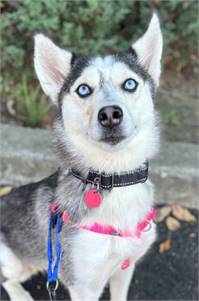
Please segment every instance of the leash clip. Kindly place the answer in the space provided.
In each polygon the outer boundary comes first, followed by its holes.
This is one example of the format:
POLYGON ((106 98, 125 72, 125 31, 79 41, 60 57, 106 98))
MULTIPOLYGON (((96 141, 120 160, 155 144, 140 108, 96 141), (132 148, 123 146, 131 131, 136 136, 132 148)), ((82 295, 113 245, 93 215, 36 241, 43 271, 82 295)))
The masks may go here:
POLYGON ((56 299, 56 291, 59 285, 59 283, 57 279, 53 281, 48 282, 50 281, 47 281, 46 286, 47 289, 49 294, 50 301, 55 301, 56 299))

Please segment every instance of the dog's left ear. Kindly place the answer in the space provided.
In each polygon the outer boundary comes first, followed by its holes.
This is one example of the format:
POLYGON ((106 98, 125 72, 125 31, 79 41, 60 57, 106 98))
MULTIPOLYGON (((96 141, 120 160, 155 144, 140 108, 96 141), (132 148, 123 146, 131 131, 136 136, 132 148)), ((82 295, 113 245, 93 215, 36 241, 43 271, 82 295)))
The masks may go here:
POLYGON ((151 20, 148 28, 144 35, 133 44, 132 47, 135 50, 138 57, 138 62, 146 69, 153 79, 155 83, 156 87, 157 87, 159 83, 159 79, 161 71, 161 66, 160 62, 162 54, 163 42, 158 16, 154 13, 151 20))
POLYGON ((38 34, 33 38, 35 39, 34 58, 34 64, 37 75, 40 81, 41 86, 45 93, 47 95, 55 102, 57 102, 59 93, 63 85, 65 79, 70 72, 71 66, 72 53, 64 50, 58 47, 47 37, 42 34, 38 34))

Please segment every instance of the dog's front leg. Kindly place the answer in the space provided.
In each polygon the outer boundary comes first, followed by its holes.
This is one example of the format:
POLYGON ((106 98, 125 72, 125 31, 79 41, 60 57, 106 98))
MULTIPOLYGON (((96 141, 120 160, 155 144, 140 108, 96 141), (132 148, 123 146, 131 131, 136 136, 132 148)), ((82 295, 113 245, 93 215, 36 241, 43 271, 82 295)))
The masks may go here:
POLYGON ((73 286, 68 287, 70 293, 71 299, 73 301, 98 301, 103 290, 103 287, 97 287, 96 289, 92 288, 85 287, 77 285, 73 285, 73 286))
POLYGON ((24 289, 22 285, 18 282, 13 280, 8 280, 1 284, 2 285, 8 294, 10 298, 11 301, 34 301, 29 292, 24 289))
POLYGON ((132 265, 127 268, 128 269, 117 271, 110 279, 110 285, 111 301, 126 301, 127 299, 128 291, 130 283, 133 273, 134 269, 134 265, 132 265))

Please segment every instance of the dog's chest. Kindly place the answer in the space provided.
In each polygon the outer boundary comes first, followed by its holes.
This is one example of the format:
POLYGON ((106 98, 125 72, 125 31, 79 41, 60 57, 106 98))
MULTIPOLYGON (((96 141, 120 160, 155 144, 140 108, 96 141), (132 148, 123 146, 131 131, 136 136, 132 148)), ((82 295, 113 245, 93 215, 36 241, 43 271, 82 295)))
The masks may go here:
MULTIPOLYGON (((113 269, 121 265, 123 261, 128 257, 131 257, 133 261, 135 261, 144 254, 153 241, 155 236, 155 234, 153 226, 149 233, 144 233, 141 238, 130 238, 107 235, 92 232, 84 230, 80 230, 79 234, 76 236, 73 246, 73 254, 74 264, 77 270, 86 267, 89 269, 97 268, 96 269, 106 266, 108 274, 113 269)), ((137 226, 138 222, 142 221, 150 210, 152 205, 152 195, 151 186, 147 184, 138 184, 138 185, 116 189, 104 195, 102 203, 100 207, 92 210, 88 216, 82 220, 81 224, 88 224, 98 223, 104 225, 110 225, 119 230, 128 230, 133 233, 137 226)))
POLYGON ((144 219, 151 208, 153 200, 152 192, 152 188, 150 184, 145 183, 126 187, 116 188, 109 192, 104 192, 101 205, 95 209, 91 209, 87 217, 82 220, 82 223, 94 223, 96 222, 105 225, 111 225, 121 230, 132 229, 136 227, 137 223, 144 219))

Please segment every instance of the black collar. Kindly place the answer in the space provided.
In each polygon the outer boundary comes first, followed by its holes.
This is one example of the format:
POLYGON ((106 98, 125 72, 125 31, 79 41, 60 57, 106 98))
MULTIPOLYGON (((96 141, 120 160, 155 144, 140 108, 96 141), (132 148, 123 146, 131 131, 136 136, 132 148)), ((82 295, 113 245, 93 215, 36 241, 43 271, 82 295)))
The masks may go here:
POLYGON ((102 189, 109 190, 113 188, 114 187, 119 187, 132 185, 140 183, 144 183, 147 180, 148 176, 148 162, 145 162, 143 166, 132 171, 127 172, 123 172, 119 174, 116 173, 112 174, 100 173, 95 171, 89 170, 87 178, 82 177, 80 173, 73 169, 71 169, 71 174, 75 177, 80 180, 85 184, 92 184, 97 187, 98 190, 102 189))

